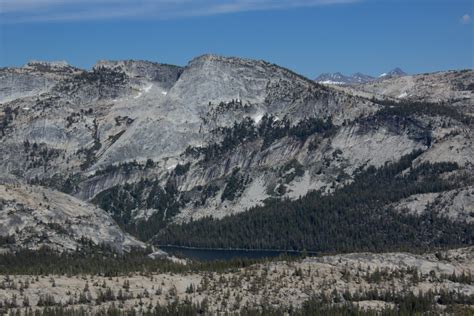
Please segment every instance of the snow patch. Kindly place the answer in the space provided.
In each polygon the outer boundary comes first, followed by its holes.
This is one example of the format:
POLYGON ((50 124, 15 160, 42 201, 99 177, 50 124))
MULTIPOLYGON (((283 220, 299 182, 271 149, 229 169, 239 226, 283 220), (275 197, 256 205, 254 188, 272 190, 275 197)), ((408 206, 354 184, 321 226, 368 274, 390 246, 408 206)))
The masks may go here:
POLYGON ((346 84, 343 82, 328 80, 324 80, 326 81, 319 81, 320 84, 337 85, 342 85, 346 84))
POLYGON ((406 98, 408 95, 408 93, 406 92, 404 92, 400 94, 397 98, 406 98))
POLYGON ((158 211, 155 209, 135 209, 133 210, 132 211, 132 215, 135 221, 142 220, 146 221, 147 220, 154 214, 158 211))
POLYGON ((152 87, 153 85, 154 84, 150 84, 150 85, 144 88, 143 91, 146 93, 148 93, 152 87))
POLYGON ((161 94, 163 95, 167 95, 167 91, 162 91, 161 94))
POLYGON ((154 84, 151 84, 147 86, 140 90, 140 92, 133 98, 136 99, 140 98, 143 94, 144 93, 148 93, 151 89, 153 85, 154 84))
POLYGON ((171 170, 175 168, 177 165, 177 163, 173 164, 167 167, 167 170, 171 170))

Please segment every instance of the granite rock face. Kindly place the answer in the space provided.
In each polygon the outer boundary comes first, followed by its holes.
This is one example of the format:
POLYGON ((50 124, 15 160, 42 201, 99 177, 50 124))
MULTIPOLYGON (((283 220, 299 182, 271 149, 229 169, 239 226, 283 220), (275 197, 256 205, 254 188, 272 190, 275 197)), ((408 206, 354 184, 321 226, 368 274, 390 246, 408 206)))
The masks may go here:
MULTIPOLYGON (((144 61, 100 61, 90 71, 78 69, 63 63, 32 62, 21 68, 0 68, 0 179, 15 177, 25 186, 36 184, 62 191, 84 202, 98 202, 102 196, 115 192, 130 192, 132 187, 139 187, 142 200, 127 209, 134 221, 146 221, 158 212, 170 222, 206 216, 220 217, 244 211, 269 199, 297 198, 312 190, 322 190, 326 195, 350 182, 356 171, 371 166, 382 166, 416 150, 424 151, 414 163, 435 162, 457 162, 464 173, 472 174, 473 162, 472 125, 456 116, 416 113, 407 117, 379 114, 386 106, 379 99, 440 100, 464 117, 472 116, 472 71, 455 71, 413 76, 395 77, 349 87, 330 87, 319 84, 282 67, 262 61, 211 55, 196 57, 184 67, 144 61), (172 213, 160 202, 146 204, 143 200, 157 193, 149 187, 141 188, 145 180, 166 192, 166 197, 179 202, 172 213), (228 192, 237 183, 238 190, 228 192)), ((445 199, 455 198, 448 194, 445 199)))
POLYGON ((106 245, 119 252, 128 251, 135 247, 142 248, 144 244, 121 230, 114 221, 109 214, 93 205, 79 200, 69 195, 37 186, 29 186, 18 184, 0 185, 0 236, 7 236, 14 241, 6 246, 12 246, 12 250, 20 248, 37 249, 46 246, 59 251, 73 251, 80 250, 90 242, 96 245, 106 245))

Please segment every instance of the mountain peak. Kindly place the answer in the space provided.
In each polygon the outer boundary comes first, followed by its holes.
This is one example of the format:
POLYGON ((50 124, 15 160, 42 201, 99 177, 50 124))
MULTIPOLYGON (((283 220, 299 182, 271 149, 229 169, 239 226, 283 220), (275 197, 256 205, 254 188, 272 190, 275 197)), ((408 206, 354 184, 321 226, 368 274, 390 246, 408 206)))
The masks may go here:
POLYGON ((405 73, 401 68, 397 67, 395 68, 388 73, 394 75, 398 75, 402 76, 406 75, 406 71, 405 73))
POLYGON ((214 54, 204 54, 202 55, 194 58, 190 61, 188 65, 193 65, 200 64, 206 62, 215 62, 233 64, 241 64, 252 65, 262 63, 268 63, 262 60, 257 60, 246 58, 229 56, 225 56, 214 54))
POLYGON ((381 78, 387 78, 398 77, 405 76, 408 74, 401 69, 402 68, 397 67, 385 73, 383 73, 378 77, 381 78))
POLYGON ((157 83, 163 88, 168 89, 175 83, 183 71, 183 67, 172 65, 163 64, 155 62, 143 60, 120 60, 116 61, 110 60, 99 60, 93 67, 93 69, 103 68, 103 67, 116 70, 120 70, 130 77, 133 78, 144 78, 157 83))
MULTIPOLYGON (((351 85, 368 83, 378 79, 374 77, 360 72, 357 72, 351 75, 345 75, 340 72, 335 72, 333 73, 323 73, 316 78, 315 81, 323 84, 342 85, 351 85)), ((401 68, 397 67, 387 72, 383 73, 377 78, 383 79, 397 77, 406 76, 407 74, 401 68)))
POLYGON ((368 75, 358 72, 351 76, 347 76, 339 72, 333 73, 323 73, 314 80, 320 83, 327 84, 346 85, 364 83, 372 81, 374 78, 368 75))
POLYGON ((48 70, 57 70, 61 69, 70 68, 71 66, 65 61, 46 61, 32 60, 28 62, 22 67, 25 69, 32 69, 45 71, 48 70))
POLYGON ((35 60, 31 60, 24 66, 46 65, 44 66, 46 66, 65 67, 69 66, 68 62, 63 60, 57 61, 47 61, 35 60))

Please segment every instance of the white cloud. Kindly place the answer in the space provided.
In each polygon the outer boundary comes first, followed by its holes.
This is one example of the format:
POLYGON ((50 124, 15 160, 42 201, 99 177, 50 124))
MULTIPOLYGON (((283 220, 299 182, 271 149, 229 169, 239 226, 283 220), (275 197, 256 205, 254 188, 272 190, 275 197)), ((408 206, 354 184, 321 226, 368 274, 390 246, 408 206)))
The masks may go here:
POLYGON ((364 0, 0 0, 0 23, 11 23, 53 21, 98 20, 120 18, 135 18, 166 19, 193 16, 204 16, 249 11, 270 10, 327 5, 357 2, 364 0))
POLYGON ((463 15, 461 19, 461 23, 465 24, 469 24, 471 21, 471 16, 468 14, 464 14, 466 15, 463 15))

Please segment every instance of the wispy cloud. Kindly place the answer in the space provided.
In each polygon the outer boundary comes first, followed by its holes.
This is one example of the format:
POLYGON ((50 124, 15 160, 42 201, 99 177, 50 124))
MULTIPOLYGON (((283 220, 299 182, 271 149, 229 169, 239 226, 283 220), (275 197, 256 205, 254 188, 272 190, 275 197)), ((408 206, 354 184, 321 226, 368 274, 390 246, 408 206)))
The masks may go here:
POLYGON ((464 24, 469 24, 471 21, 471 16, 468 14, 466 14, 462 16, 461 19, 461 23, 464 24))
POLYGON ((239 12, 269 10, 278 10, 291 8, 330 5, 363 1, 364 0, 0 0, 0 23, 14 23, 60 21, 100 20, 122 18, 130 18, 167 19, 185 17, 214 15, 239 12))

